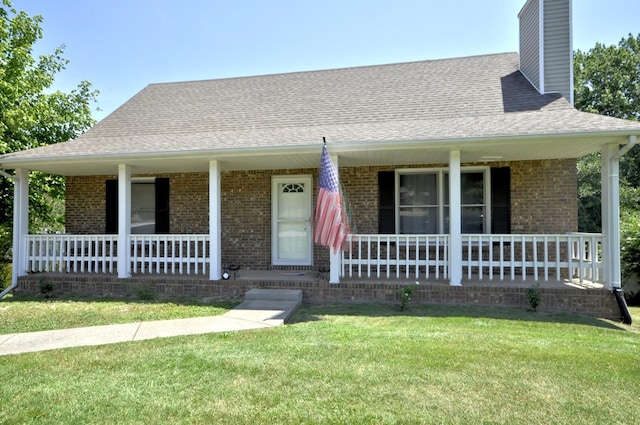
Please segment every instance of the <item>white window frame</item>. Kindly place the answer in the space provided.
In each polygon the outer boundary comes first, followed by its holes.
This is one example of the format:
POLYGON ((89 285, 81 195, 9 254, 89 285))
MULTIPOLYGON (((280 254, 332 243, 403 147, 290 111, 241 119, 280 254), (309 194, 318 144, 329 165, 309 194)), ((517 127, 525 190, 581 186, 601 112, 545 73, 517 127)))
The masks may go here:
MULTIPOLYGON (((417 168, 395 169, 395 185, 394 189, 395 205, 395 225, 396 233, 400 235, 400 179, 401 175, 419 174, 437 174, 438 208, 438 234, 444 234, 445 224, 446 218, 444 212, 448 205, 444 205, 445 194, 444 175, 449 172, 449 168, 445 167, 439 168, 417 168)), ((461 168, 461 174, 475 172, 473 173, 482 172, 484 179, 484 201, 485 212, 483 224, 484 233, 490 233, 491 223, 491 175, 489 166, 468 166, 461 168)), ((469 207, 480 206, 479 204, 463 204, 462 207, 469 207)))

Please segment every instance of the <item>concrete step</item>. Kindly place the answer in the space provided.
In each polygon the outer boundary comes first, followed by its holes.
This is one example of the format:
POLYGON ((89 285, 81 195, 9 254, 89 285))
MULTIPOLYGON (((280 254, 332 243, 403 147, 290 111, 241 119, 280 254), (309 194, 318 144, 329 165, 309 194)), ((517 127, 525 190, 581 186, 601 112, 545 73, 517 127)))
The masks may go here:
POLYGON ((245 294, 245 301, 252 301, 258 300, 262 301, 285 301, 302 302, 302 290, 288 289, 263 289, 255 288, 248 290, 245 294))
POLYGON ((292 316, 302 303, 302 290, 272 289, 260 289, 256 288, 248 290, 245 294, 245 300, 239 305, 225 314, 225 316, 235 318, 257 322, 261 322, 271 326, 282 326, 292 316))

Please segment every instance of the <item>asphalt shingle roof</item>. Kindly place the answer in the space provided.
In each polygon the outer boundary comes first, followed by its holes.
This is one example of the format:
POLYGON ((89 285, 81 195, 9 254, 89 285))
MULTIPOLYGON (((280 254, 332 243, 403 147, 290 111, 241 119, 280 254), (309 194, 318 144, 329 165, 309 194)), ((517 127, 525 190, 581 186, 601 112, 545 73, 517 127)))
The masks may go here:
POLYGON ((518 53, 500 54, 363 67, 201 81, 151 84, 84 134, 72 141, 0 157, 1 163, 21 158, 85 156, 240 149, 317 144, 320 136, 327 136, 332 143, 351 142, 387 142, 403 140, 442 140, 466 138, 508 137, 630 130, 640 132, 640 124, 576 111, 558 94, 540 95, 518 70, 518 53))

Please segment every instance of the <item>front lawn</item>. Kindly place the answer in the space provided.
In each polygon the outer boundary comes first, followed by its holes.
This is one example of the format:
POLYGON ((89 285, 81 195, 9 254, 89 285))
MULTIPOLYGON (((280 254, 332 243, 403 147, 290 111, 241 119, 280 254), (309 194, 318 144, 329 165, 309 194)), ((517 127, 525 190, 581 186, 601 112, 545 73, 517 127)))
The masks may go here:
MULTIPOLYGON (((438 306, 413 306, 401 313, 396 305, 334 305, 302 307, 288 326, 260 330, 179 337, 83 348, 76 348, 1 357, 0 424, 38 423, 131 424, 165 423, 180 424, 220 423, 225 424, 269 423, 284 424, 470 424, 481 423, 514 424, 549 423, 576 424, 640 423, 638 400, 640 392, 640 329, 582 316, 566 314, 538 314, 517 309, 438 306)), ((631 309, 635 319, 640 318, 640 308, 631 309)))

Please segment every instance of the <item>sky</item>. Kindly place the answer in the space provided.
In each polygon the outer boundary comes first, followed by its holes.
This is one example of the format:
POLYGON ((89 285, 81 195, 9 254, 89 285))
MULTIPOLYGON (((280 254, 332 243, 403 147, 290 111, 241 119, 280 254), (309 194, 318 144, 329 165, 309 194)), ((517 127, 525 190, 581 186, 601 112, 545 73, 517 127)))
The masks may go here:
MULTIPOLYGON (((518 14, 526 0, 184 0, 11 0, 15 9, 43 16, 43 39, 35 46, 34 55, 51 54, 56 47, 65 45, 64 57, 70 61, 65 70, 58 74, 53 90, 72 91, 81 80, 89 80, 100 93, 93 115, 97 121, 103 118, 149 84, 154 83, 237 77, 415 61, 518 51, 518 14)), ((640 0, 573 0, 573 50, 589 51, 597 42, 614 46, 629 34, 640 34, 640 0)))

